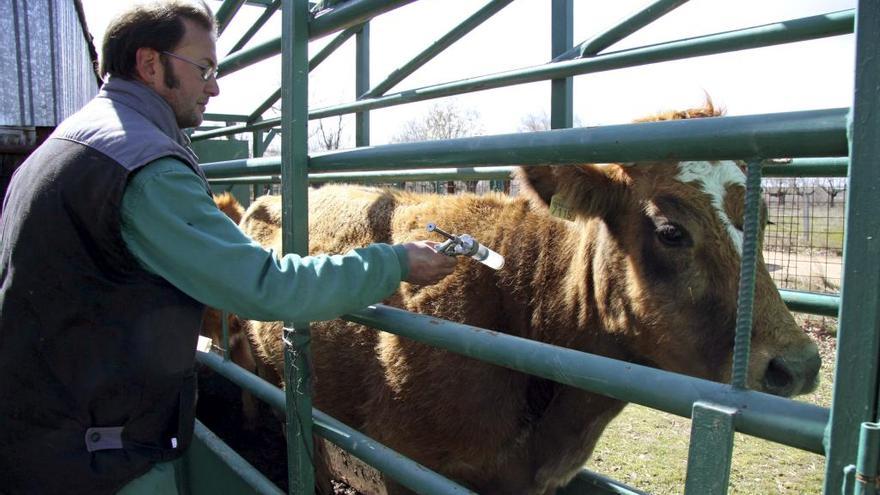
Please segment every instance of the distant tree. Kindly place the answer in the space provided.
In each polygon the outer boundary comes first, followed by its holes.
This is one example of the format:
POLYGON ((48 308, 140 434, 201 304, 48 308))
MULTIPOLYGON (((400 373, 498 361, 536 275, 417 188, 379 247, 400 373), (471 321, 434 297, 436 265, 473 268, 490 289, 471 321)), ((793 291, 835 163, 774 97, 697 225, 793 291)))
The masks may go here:
MULTIPOLYGON (((423 117, 411 120, 406 123, 401 131, 392 138, 392 142, 397 143, 448 139, 474 136, 483 134, 483 128, 479 121, 479 113, 473 110, 460 108, 453 102, 446 102, 433 105, 423 117)), ((477 181, 465 181, 466 190, 470 192, 476 192, 477 181)), ((455 189, 454 181, 447 181, 447 193, 454 193, 455 189)))
POLYGON ((470 109, 461 109, 453 102, 434 104, 423 117, 408 121, 402 130, 391 139, 396 143, 457 138, 480 135, 484 132, 479 120, 479 113, 470 109))
POLYGON ((797 185, 793 179, 787 178, 776 178, 772 179, 764 179, 763 185, 765 190, 769 196, 776 198, 777 201, 780 207, 784 207, 786 202, 786 196, 793 193, 796 193, 797 185))
POLYGON ((539 113, 531 113, 521 118, 519 129, 522 132, 533 132, 550 130, 550 118, 546 111, 542 111, 539 113))
POLYGON ((845 179, 841 178, 824 178, 819 181, 818 186, 829 196, 829 207, 833 208, 835 205, 835 199, 838 194, 844 191, 846 186, 845 179))
MULTIPOLYGON (((522 132, 533 132, 551 130, 551 120, 550 115, 545 111, 543 110, 536 113, 531 113, 521 118, 519 129, 522 132)), ((573 124, 574 127, 581 127, 582 123, 579 117, 575 116, 573 124)))
POLYGON ((309 151, 323 151, 339 149, 342 141, 344 132, 343 117, 339 115, 333 124, 325 125, 325 120, 333 120, 331 119, 321 119, 313 126, 309 136, 309 151))

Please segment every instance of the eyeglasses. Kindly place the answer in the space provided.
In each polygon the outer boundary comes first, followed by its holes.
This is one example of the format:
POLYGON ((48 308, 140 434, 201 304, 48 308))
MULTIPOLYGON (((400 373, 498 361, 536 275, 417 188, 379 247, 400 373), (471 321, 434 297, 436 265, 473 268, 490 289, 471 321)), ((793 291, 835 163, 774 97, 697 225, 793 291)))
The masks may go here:
POLYGON ((213 66, 206 66, 196 62, 188 58, 166 51, 160 52, 177 59, 188 63, 200 69, 201 69, 201 77, 204 81, 208 81, 211 79, 216 77, 218 72, 218 68, 213 66))

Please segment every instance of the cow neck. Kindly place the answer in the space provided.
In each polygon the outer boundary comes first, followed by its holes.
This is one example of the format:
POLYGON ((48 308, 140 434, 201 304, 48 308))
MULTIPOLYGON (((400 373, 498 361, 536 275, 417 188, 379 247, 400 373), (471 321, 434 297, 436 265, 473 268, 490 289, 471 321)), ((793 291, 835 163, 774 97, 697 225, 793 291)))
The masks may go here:
POLYGON ((508 292, 512 298, 511 307, 527 305, 527 310, 519 313, 526 321, 511 323, 522 336, 561 346, 583 349, 594 339, 589 333, 592 327, 592 293, 588 284, 592 262, 591 257, 581 258, 585 253, 579 230, 583 225, 550 217, 544 214, 530 212, 521 217, 500 223, 507 225, 517 225, 517 231, 503 236, 501 248, 505 256, 505 266, 500 275, 503 279, 502 283, 511 288, 508 292))

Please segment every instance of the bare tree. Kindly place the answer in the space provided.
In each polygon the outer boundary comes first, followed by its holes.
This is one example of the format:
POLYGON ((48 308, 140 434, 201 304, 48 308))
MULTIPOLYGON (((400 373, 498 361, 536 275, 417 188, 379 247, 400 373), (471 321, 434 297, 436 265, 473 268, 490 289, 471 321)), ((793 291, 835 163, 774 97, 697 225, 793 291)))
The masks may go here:
POLYGON ((438 103, 431 107, 424 117, 408 121, 400 132, 392 138, 392 142, 398 143, 430 140, 449 139, 479 135, 483 133, 483 129, 479 121, 479 113, 473 110, 460 108, 452 102, 438 103))
MULTIPOLYGON (((519 131, 524 132, 534 132, 551 130, 551 120, 550 115, 545 111, 543 110, 539 112, 528 114, 522 118, 520 122, 519 131)), ((574 116, 573 127, 581 127, 582 123, 579 117, 574 116)))
POLYGON ((835 199, 837 195, 845 190, 845 179, 839 178, 824 178, 818 181, 818 186, 828 195, 829 201, 829 207, 833 208, 835 205, 835 199))
POLYGON ((520 122, 519 130, 522 132, 533 132, 550 130, 550 117, 544 110, 539 113, 531 113, 523 117, 520 122))
MULTIPOLYGON (((479 135, 483 133, 483 128, 479 121, 479 113, 470 109, 462 109, 452 102, 445 103, 438 103, 431 107, 425 116, 408 121, 400 132, 392 138, 392 142, 397 143, 458 138, 479 135)), ((466 190, 470 192, 476 192, 477 181, 465 181, 466 190)), ((454 193, 455 189, 454 181, 447 181, 447 193, 454 193)))
POLYGON ((797 188, 792 179, 784 178, 775 178, 773 179, 764 179, 763 184, 765 190, 769 196, 776 198, 777 201, 780 207, 784 207, 786 202, 786 195, 796 192, 792 188, 793 186, 797 188))
POLYGON ((309 151, 322 151, 339 149, 343 138, 344 125, 343 124, 343 116, 339 114, 334 124, 330 124, 325 126, 324 122, 331 119, 322 119, 318 120, 316 125, 313 126, 309 136, 309 151))

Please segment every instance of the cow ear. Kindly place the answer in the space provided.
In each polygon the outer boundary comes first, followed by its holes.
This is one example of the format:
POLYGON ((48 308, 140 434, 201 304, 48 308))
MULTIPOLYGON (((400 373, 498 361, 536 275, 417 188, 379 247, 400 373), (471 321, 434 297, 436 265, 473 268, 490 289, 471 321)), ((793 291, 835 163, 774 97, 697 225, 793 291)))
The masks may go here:
POLYGON ((588 164, 573 166, 542 166, 520 168, 517 175, 523 193, 536 207, 548 209, 550 214, 572 221, 576 216, 589 217, 600 216, 604 217, 620 205, 624 196, 629 177, 625 171, 625 167, 615 164, 588 164))
POLYGON ((531 167, 519 167, 514 175, 514 179, 518 181, 523 195, 529 199, 531 203, 540 206, 549 207, 550 202, 557 189, 556 175, 554 171, 554 167, 548 166, 535 166, 531 167))

